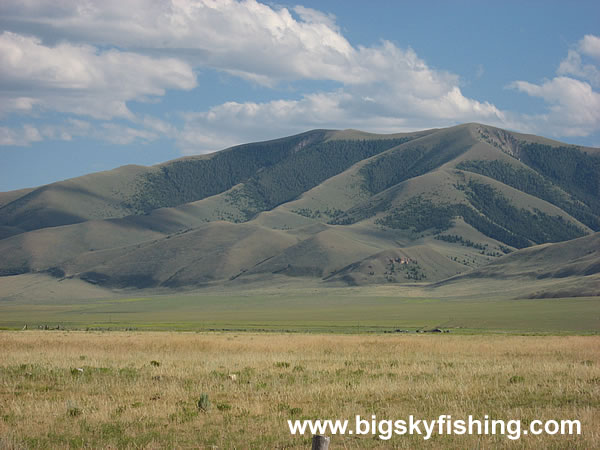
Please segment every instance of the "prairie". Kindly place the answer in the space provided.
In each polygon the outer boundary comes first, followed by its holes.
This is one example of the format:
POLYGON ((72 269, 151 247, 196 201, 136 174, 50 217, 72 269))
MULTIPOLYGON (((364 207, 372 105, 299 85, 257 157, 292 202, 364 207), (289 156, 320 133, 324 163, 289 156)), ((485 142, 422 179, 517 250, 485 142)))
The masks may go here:
POLYGON ((524 421, 574 419, 581 420, 582 434, 577 436, 526 435, 516 442, 500 435, 476 436, 435 435, 427 441, 421 436, 395 436, 387 442, 375 436, 333 435, 330 448, 596 448, 600 447, 600 336, 408 335, 406 334, 351 335, 284 333, 107 332, 39 331, 0 332, 0 448, 310 448, 310 436, 291 436, 287 426, 287 419, 352 419, 357 415, 387 419, 405 419, 411 414, 423 419, 433 419, 444 413, 456 418, 474 417, 524 421))
MULTIPOLYGON (((11 295, 0 301, 0 327, 11 329, 47 327, 71 329, 117 329, 201 331, 279 331, 348 333, 393 331, 399 328, 413 331, 436 327, 450 329, 451 333, 594 334, 600 333, 600 296, 567 298, 515 298, 520 293, 557 285, 554 279, 536 280, 531 286, 527 280, 492 280, 466 279, 431 289, 426 285, 391 285, 362 287, 325 288, 307 281, 282 283, 271 287, 260 284, 242 286, 235 290, 219 288, 176 293, 132 290, 111 293, 112 297, 100 298, 69 297, 83 292, 75 280, 64 280, 61 290, 52 291, 42 278, 38 283, 30 283, 30 289, 21 294, 11 295)), ((16 283, 14 289, 19 290, 23 283, 16 283)))

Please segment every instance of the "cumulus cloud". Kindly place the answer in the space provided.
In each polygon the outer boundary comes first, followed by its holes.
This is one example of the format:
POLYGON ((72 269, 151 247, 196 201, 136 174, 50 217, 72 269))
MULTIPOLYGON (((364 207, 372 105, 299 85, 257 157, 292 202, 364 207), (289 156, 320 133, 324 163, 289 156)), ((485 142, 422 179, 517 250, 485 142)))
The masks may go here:
POLYGON ((458 75, 432 69, 411 48, 403 49, 388 41, 369 47, 351 45, 336 24, 334 16, 307 7, 277 8, 252 0, 183 0, 161 1, 142 0, 122 1, 63 0, 51 6, 43 0, 3 2, 1 13, 7 26, 14 31, 2 34, 3 67, 0 71, 3 83, 15 88, 4 96, 12 101, 3 103, 2 112, 24 112, 45 108, 103 119, 126 118, 144 128, 149 133, 121 132, 115 142, 130 142, 124 135, 147 140, 158 133, 176 137, 179 144, 189 151, 215 150, 234 143, 317 127, 341 128, 352 127, 384 132, 419 127, 443 126, 464 121, 483 121, 503 125, 504 114, 492 104, 465 97, 460 91, 458 75), (230 101, 204 111, 185 114, 185 126, 178 131, 169 125, 135 118, 127 106, 129 100, 163 95, 166 88, 191 89, 196 85, 192 69, 209 67, 266 86, 274 86, 283 81, 320 80, 338 82, 339 88, 325 92, 309 92, 295 100, 282 99, 264 103, 230 101), (17 88, 19 83, 35 87, 35 95, 24 96, 17 88), (33 30, 40 38, 26 37, 20 29, 33 30))
POLYGON ((582 136, 589 135, 600 127, 600 94, 593 91, 588 83, 567 77, 557 77, 538 85, 522 81, 515 82, 512 86, 518 90, 532 96, 544 99, 549 105, 549 111, 536 119, 546 125, 544 128, 553 130, 553 135, 564 136, 582 136))
POLYGON ((600 38, 592 35, 586 35, 574 48, 569 50, 567 56, 560 64, 557 70, 557 76, 550 80, 546 80, 540 84, 531 83, 526 81, 516 81, 508 86, 531 96, 543 99, 548 105, 548 110, 541 114, 524 117, 537 132, 544 132, 556 136, 588 136, 600 129, 600 94, 593 88, 600 86, 600 71, 594 63, 584 60, 590 57, 600 61, 600 38))
POLYGON ((228 102, 199 113, 185 114, 185 126, 178 138, 179 145, 188 153, 218 149, 233 144, 272 137, 274 129, 279 134, 300 132, 313 128, 356 128, 373 132, 388 133, 441 126, 462 122, 477 121, 507 126, 507 115, 491 104, 464 97, 458 85, 460 81, 456 75, 431 69, 412 49, 403 50, 389 42, 385 41, 375 47, 353 49, 353 71, 357 77, 348 75, 340 88, 332 91, 307 94, 298 100, 278 100, 262 103, 250 102, 246 103, 228 102))
POLYGON ((448 84, 456 85, 458 76, 432 70, 410 49, 403 50, 388 41, 374 47, 353 47, 341 33, 335 23, 334 17, 312 9, 300 6, 294 8, 297 18, 286 8, 276 9, 253 0, 240 1, 228 0, 188 0, 154 1, 138 0, 126 2, 108 0, 100 3, 89 0, 63 0, 58 7, 60 13, 49 14, 47 2, 31 0, 27 2, 12 3, 5 13, 16 23, 43 26, 38 32, 55 37, 75 39, 81 42, 116 46, 133 49, 137 52, 168 53, 196 65, 225 71, 270 85, 281 80, 311 79, 336 81, 345 84, 367 84, 377 82, 392 82, 398 87, 410 88, 419 94, 434 95, 448 91, 448 84))
MULTIPOLYGON (((513 89, 546 100, 550 107, 546 113, 529 117, 500 110, 493 104, 464 96, 458 75, 432 68, 412 50, 384 40, 373 46, 353 46, 343 35, 334 16, 300 5, 288 10, 251 0, 102 0, 60 0, 51 4, 43 0, 13 0, 0 3, 0 22, 6 30, 0 37, 0 114, 39 114, 45 111, 57 111, 100 120, 122 119, 130 125, 103 123, 91 130, 78 130, 71 123, 40 132, 41 139, 99 135, 118 144, 169 137, 188 153, 216 150, 232 144, 278 136, 313 128, 357 128, 380 133, 444 126, 471 121, 544 133, 547 129, 571 135, 584 135, 598 128, 597 95, 591 87, 599 83, 597 67, 591 60, 600 54, 599 38, 587 34, 571 51, 558 70, 559 77, 538 85, 521 80, 512 84, 513 89), (161 97, 169 89, 192 89, 196 87, 195 70, 215 69, 269 88, 301 80, 333 81, 334 88, 266 102, 239 102, 235 99, 200 111, 182 112, 183 124, 178 127, 158 117, 135 117, 127 103, 161 97)), ((2 130, 0 143, 12 141, 28 142, 22 128, 2 130)))
POLYGON ((171 58, 154 58, 134 53, 115 50, 100 51, 89 45, 63 43, 52 46, 44 45, 38 38, 5 31, 0 36, 0 97, 3 101, 0 107, 0 113, 25 112, 38 108, 89 116, 100 119, 118 117, 131 119, 133 115, 127 106, 129 100, 142 100, 149 96, 163 96, 167 88, 192 89, 196 84, 195 74, 187 63, 171 58))
POLYGON ((592 35, 585 35, 583 39, 579 42, 579 48, 581 52, 600 61, 600 37, 592 35))
POLYGON ((298 100, 278 100, 261 103, 248 103, 228 102, 203 112, 184 114, 185 126, 177 136, 178 144, 186 154, 215 150, 239 143, 276 137, 272 134, 275 129, 279 135, 296 133, 316 128, 354 128, 379 133, 389 133, 431 128, 432 119, 440 122, 467 121, 475 116, 479 118, 485 117, 486 123, 507 123, 504 114, 492 105, 465 98, 456 86, 441 97, 417 98, 398 93, 391 93, 383 88, 369 91, 372 96, 361 96, 361 90, 342 89, 332 92, 309 94, 298 100), (401 114, 398 108, 404 108, 401 114))
POLYGON ((64 0, 58 3, 55 11, 50 11, 45 0, 31 0, 26 2, 14 1, 3 6, 3 14, 15 28, 26 26, 51 39, 67 39, 73 41, 135 49, 140 52, 148 51, 167 53, 200 65, 228 71, 267 83, 282 79, 314 78, 344 78, 348 75, 341 70, 354 50, 333 24, 333 18, 317 11, 301 7, 295 9, 301 20, 296 20, 287 8, 276 9, 253 0, 240 1, 228 0, 175 0, 167 1, 133 0, 125 2, 114 0, 98 2, 91 0, 64 0))
POLYGON ((594 86, 600 86, 600 72, 596 66, 592 64, 585 64, 582 60, 580 53, 574 50, 569 50, 567 58, 561 62, 557 72, 560 75, 570 75, 587 80, 594 86))
POLYGON ((600 60, 600 38, 593 35, 586 35, 583 39, 579 41, 575 49, 570 49, 566 58, 561 62, 557 72, 558 75, 570 75, 588 81, 593 87, 600 87, 600 71, 596 65, 600 60), (589 61, 591 59, 596 61, 589 61))
POLYGON ((45 0, 9 1, 4 13, 14 27, 31 27, 48 39, 64 39, 96 45, 110 45, 134 50, 140 53, 165 53, 185 60, 195 66, 209 67, 245 77, 269 86, 283 80, 331 80, 346 84, 362 84, 402 77, 409 86, 414 80, 409 76, 414 72, 423 72, 422 83, 429 75, 431 84, 448 81, 456 84, 457 76, 429 70, 411 49, 404 51, 387 41, 376 47, 353 47, 343 35, 335 23, 335 17, 310 8, 297 6, 291 11, 286 8, 277 8, 252 0, 167 0, 163 1, 141 0, 122 1, 64 0, 58 3, 57 10, 51 13, 45 0))
POLYGON ((272 136, 272 130, 276 129, 277 133, 290 134, 301 132, 313 128, 322 128, 324 123, 331 124, 341 123, 349 116, 339 105, 343 93, 338 96, 325 94, 310 94, 299 100, 278 100, 262 103, 245 102, 247 103, 229 102, 213 107, 207 111, 184 114, 185 125, 177 137, 179 146, 188 154, 210 151, 249 141, 266 139, 272 136))

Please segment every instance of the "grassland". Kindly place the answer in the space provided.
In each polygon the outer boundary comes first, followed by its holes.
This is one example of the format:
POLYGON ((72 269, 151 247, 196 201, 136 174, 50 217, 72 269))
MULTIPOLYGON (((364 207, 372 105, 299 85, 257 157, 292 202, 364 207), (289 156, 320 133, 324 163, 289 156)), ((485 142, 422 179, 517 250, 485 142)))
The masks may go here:
POLYGON ((427 442, 418 436, 397 436, 386 442, 374 436, 333 436, 330 448, 598 448, 600 444, 600 340, 599 336, 555 336, 351 335, 225 333, 5 331, 0 333, 0 448, 309 448, 311 436, 290 436, 286 419, 353 419, 355 415, 392 419, 406 418, 411 414, 429 420, 448 413, 455 418, 489 415, 493 419, 547 420, 580 419, 583 428, 580 436, 524 436, 519 442, 500 436, 435 436, 427 442), (208 397, 205 410, 197 407, 203 393, 208 397))
POLYGON ((557 298, 547 299, 511 299, 513 293, 505 281, 500 281, 498 289, 506 284, 505 293, 473 294, 485 288, 491 290, 495 287, 487 282, 480 285, 477 279, 430 292, 424 286, 388 286, 345 288, 300 287, 296 284, 267 288, 197 291, 186 293, 142 296, 128 296, 100 299, 66 299, 54 298, 47 300, 6 299, 0 302, 0 327, 7 329, 21 329, 25 324, 30 329, 46 326, 53 328, 59 326, 64 329, 119 329, 205 331, 214 330, 246 331, 251 330, 354 333, 392 331, 400 328, 412 331, 437 327, 448 329, 453 333, 496 333, 595 334, 600 332, 600 297, 557 298))

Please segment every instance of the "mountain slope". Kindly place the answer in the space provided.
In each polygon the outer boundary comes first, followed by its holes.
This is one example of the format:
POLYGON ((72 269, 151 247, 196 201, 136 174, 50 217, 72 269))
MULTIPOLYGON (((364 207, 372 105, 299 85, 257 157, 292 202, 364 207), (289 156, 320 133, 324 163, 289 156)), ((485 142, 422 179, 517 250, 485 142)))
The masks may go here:
POLYGON ((437 286, 452 286, 468 280, 504 280, 508 283, 514 283, 524 279, 541 281, 539 287, 528 294, 530 298, 591 296, 600 295, 600 233, 595 233, 590 235, 569 241, 551 244, 544 244, 520 250, 490 263, 469 273, 451 278, 437 284, 437 286))
POLYGON ((40 187, 20 195, 3 194, 3 203, 0 207, 0 226, 24 231, 82 222, 88 220, 124 217, 133 214, 144 214, 161 207, 172 207, 195 201, 225 192, 237 184, 250 181, 247 187, 254 197, 253 202, 258 204, 255 210, 267 209, 300 193, 308 186, 313 186, 357 161, 411 138, 412 134, 379 136, 375 139, 361 139, 361 135, 347 133, 348 138, 342 141, 336 138, 336 131, 316 130, 295 136, 259 143, 242 145, 208 155, 182 158, 152 167, 126 166, 110 171, 92 174, 40 187), (312 171, 302 174, 301 167, 316 162, 314 158, 322 158, 319 173, 312 171), (288 180, 288 184, 281 184, 282 179, 288 180))
POLYGON ((9 226, 21 231, 26 231, 81 222, 88 220, 127 216, 135 212, 123 202, 135 191, 134 180, 148 169, 139 166, 125 166, 114 170, 92 174, 44 186, 34 189, 14 200, 3 205, 0 209, 0 226, 9 226))
POLYGON ((523 276, 535 277, 539 279, 550 278, 564 278, 574 276, 587 276, 600 274, 600 233, 595 233, 590 235, 560 243, 544 244, 520 250, 488 264, 483 267, 463 276, 472 278, 485 277, 506 279, 523 276))
POLYGON ((66 277, 76 273, 79 278, 92 283, 113 287, 164 287, 199 286, 215 281, 234 279, 260 262, 272 257, 298 241, 294 237, 282 232, 246 224, 233 224, 226 222, 212 222, 194 230, 131 246, 97 252, 87 252, 65 265, 66 277))
MULTIPOLYGON (((392 135, 375 135, 354 130, 336 131, 317 130, 272 141, 243 145, 205 156, 183 158, 152 167, 129 166, 27 190, 0 194, 0 276, 46 272, 59 279, 78 279, 109 288, 176 288, 251 281, 269 283, 282 277, 308 277, 332 284, 362 284, 434 282, 486 267, 494 269, 495 260, 510 262, 497 266, 511 274, 511 256, 500 257, 517 249, 560 241, 574 242, 575 249, 589 244, 586 235, 600 230, 600 150, 575 146, 477 124, 467 124, 450 128, 392 135)), ((536 264, 545 268, 543 260, 555 257, 547 251, 536 264)), ((586 273, 575 271, 572 276, 587 277, 586 273)), ((514 266, 523 271, 526 263, 514 266)))

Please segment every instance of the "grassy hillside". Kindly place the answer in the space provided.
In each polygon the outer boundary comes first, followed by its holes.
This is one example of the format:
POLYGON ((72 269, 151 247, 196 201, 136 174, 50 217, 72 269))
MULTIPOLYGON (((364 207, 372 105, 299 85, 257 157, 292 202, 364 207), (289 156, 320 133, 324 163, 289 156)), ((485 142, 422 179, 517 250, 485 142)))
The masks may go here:
POLYGON ((1 207, 0 212, 0 225, 14 227, 22 231, 28 231, 42 228, 82 222, 88 220, 127 216, 135 212, 123 202, 135 191, 135 179, 149 169, 139 166, 125 166, 114 170, 92 174, 36 188, 1 207))
POLYGON ((92 174, 36 188, 23 195, 3 193, 0 209, 0 225, 15 227, 23 231, 81 222, 88 220, 112 218, 146 213, 158 207, 175 206, 219 193, 248 178, 261 168, 278 162, 298 147, 310 142, 321 141, 328 135, 326 131, 316 131, 268 142, 240 146, 206 156, 183 158, 153 167, 127 166, 110 171, 92 174))
MULTIPOLYGON (((115 288, 176 288, 248 282, 269 284, 284 277, 311 279, 335 285, 431 283, 492 265, 508 253, 535 245, 574 240, 600 229, 600 151, 475 124, 468 124, 450 128, 395 135, 374 135, 353 130, 335 131, 317 130, 282 139, 239 146, 209 155, 183 158, 149 168, 132 166, 0 196, 0 276, 45 272, 59 279, 82 279, 94 285, 115 288)), ((543 253, 537 265, 544 269, 550 253, 543 253)), ((591 267, 600 256, 591 253, 591 267)), ((578 249, 584 241, 575 240, 573 245, 578 249)), ((509 258, 527 258, 520 252, 509 258)), ((587 276, 576 271, 571 276, 587 276)))
POLYGON ((10 203, 27 194, 33 190, 33 188, 22 189, 13 191, 5 192, 0 192, 0 208, 10 203))
POLYGON ((600 274, 600 233, 595 233, 581 238, 558 243, 540 245, 515 252, 503 258, 493 262, 467 275, 468 277, 491 276, 499 278, 506 278, 527 275, 540 279, 545 278, 562 278, 574 276, 588 276, 600 274))
POLYGON ((465 274, 450 278, 434 285, 436 288, 454 286, 458 284, 464 284, 465 280, 481 280, 484 285, 488 281, 498 280, 507 283, 522 284, 524 280, 532 286, 522 292, 521 296, 531 298, 562 297, 596 295, 600 294, 600 233, 595 233, 581 238, 558 243, 540 245, 520 250, 465 274))
POLYGON ((87 282, 114 287, 135 287, 140 288, 156 286, 175 287, 186 285, 202 285, 213 281, 234 279, 253 267, 259 262, 270 258, 296 242, 294 237, 282 232, 246 224, 242 225, 214 222, 190 231, 177 234, 127 247, 94 252, 87 252, 65 265, 66 276, 76 274, 87 282))

